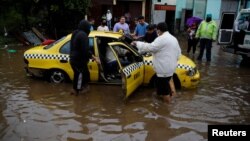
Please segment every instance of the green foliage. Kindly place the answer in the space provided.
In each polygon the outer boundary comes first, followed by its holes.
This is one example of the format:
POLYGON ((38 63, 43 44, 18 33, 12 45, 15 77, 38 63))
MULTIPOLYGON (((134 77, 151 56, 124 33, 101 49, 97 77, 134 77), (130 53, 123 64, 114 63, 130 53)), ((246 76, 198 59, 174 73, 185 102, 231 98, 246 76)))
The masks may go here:
POLYGON ((91 0, 1 0, 0 11, 0 33, 3 34, 3 27, 6 27, 8 31, 12 30, 18 30, 22 31, 26 30, 30 30, 32 26, 42 25, 44 29, 53 34, 53 30, 58 32, 67 30, 72 31, 73 27, 84 17, 84 15, 88 13, 88 9, 90 6, 91 0))
POLYGON ((1 16, 0 25, 2 31, 3 27, 6 27, 7 29, 12 28, 18 27, 22 20, 22 15, 16 11, 15 10, 11 10, 9 11, 11 12, 7 13, 6 14, 1 16))
POLYGON ((56 12, 60 10, 58 9, 60 9, 58 5, 51 5, 50 8, 51 11, 56 12))
POLYGON ((91 0, 64 0, 64 4, 67 9, 72 10, 79 11, 77 12, 84 14, 82 15, 87 14, 88 10, 88 8, 90 5, 91 0))

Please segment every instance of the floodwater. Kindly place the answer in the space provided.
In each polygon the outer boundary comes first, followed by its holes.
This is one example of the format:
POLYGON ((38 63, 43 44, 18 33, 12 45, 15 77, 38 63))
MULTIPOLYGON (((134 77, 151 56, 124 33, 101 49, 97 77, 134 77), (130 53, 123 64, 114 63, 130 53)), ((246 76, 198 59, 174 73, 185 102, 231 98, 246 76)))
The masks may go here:
MULTIPOLYGON (((205 61, 196 63, 201 74, 201 82, 197 89, 189 90, 178 90, 178 95, 171 104, 167 105, 163 103, 153 95, 154 89, 146 87, 141 87, 124 103, 120 86, 98 85, 91 84, 91 89, 89 93, 83 95, 75 96, 69 95, 71 88, 71 83, 59 84, 52 84, 40 79, 36 79, 26 76, 24 69, 23 57, 23 53, 27 47, 18 46, 16 47, 10 47, 7 49, 16 49, 17 53, 9 52, 5 49, 0 51, 0 141, 200 141, 207 140, 207 126, 210 124, 250 124, 250 68, 246 65, 242 65, 241 57, 222 52, 218 46, 214 45, 212 61, 209 65, 205 61)), ((182 51, 185 55, 186 48, 182 51)))

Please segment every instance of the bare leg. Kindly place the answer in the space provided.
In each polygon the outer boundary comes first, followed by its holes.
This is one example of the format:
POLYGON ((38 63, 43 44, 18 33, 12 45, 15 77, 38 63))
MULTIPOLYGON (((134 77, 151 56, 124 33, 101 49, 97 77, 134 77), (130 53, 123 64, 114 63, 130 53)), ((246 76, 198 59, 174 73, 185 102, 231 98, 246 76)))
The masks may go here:
POLYGON ((171 96, 169 95, 164 95, 163 97, 163 101, 168 104, 171 102, 171 96))
POLYGON ((176 96, 176 91, 175 86, 173 80, 173 78, 171 78, 169 82, 171 90, 171 94, 169 95, 173 96, 176 96))

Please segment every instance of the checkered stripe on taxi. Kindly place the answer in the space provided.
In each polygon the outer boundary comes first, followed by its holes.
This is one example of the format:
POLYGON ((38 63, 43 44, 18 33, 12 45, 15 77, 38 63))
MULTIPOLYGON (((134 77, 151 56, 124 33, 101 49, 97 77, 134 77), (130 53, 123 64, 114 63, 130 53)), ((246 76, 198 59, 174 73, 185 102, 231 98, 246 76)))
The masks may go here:
POLYGON ((195 69, 191 66, 182 64, 178 64, 177 67, 178 68, 188 70, 192 70, 195 69))
POLYGON ((147 65, 153 65, 152 60, 144 60, 144 64, 147 65))
POLYGON ((138 62, 140 63, 135 63, 124 68, 122 71, 125 73, 126 77, 130 75, 133 71, 140 67, 145 63, 141 62, 138 62))
MULTIPOLYGON (((191 70, 194 68, 191 66, 182 64, 178 64, 177 67, 178 68, 187 70, 191 70)), ((153 65, 153 64, 152 60, 144 60, 144 64, 147 65, 153 65)))
MULTIPOLYGON (((48 54, 26 54, 23 56, 27 59, 41 59, 46 60, 47 58, 47 60, 51 59, 56 60, 64 60, 68 61, 70 60, 69 55, 62 54, 58 55, 48 54)), ((89 62, 95 62, 95 60, 91 59, 89 59, 89 62)))
POLYGON ((56 54, 26 54, 23 56, 27 59, 36 59, 51 60, 65 60, 69 61, 69 55, 59 54, 54 55, 56 54))

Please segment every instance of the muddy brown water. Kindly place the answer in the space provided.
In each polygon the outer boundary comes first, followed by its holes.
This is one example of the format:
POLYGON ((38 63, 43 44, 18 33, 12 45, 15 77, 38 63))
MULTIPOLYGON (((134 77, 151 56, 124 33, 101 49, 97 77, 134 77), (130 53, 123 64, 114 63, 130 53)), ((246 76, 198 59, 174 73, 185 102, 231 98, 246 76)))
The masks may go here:
MULTIPOLYGON (((250 124, 250 67, 241 64, 241 57, 222 52, 214 43, 212 60, 210 64, 206 63, 204 58, 203 62, 196 62, 201 75, 201 82, 197 89, 187 90, 178 90, 178 95, 171 104, 167 105, 163 103, 153 95, 154 89, 146 87, 140 87, 125 103, 122 99, 121 86, 99 85, 91 85, 91 89, 89 93, 77 96, 69 95, 72 83, 56 84, 52 84, 40 79, 31 78, 26 76, 24 69, 23 57, 22 56, 27 47, 17 46, 11 46, 7 49, 16 49, 16 53, 9 52, 5 49, 0 50, 0 141, 5 141, 98 141, 169 141, 198 141, 207 140, 207 126, 210 124, 250 124)), ((186 48, 182 41, 181 44, 183 48, 183 54, 185 54, 186 48)), ((191 54, 190 58, 195 58, 191 54)), ((198 56, 198 50, 195 55, 198 56)))

